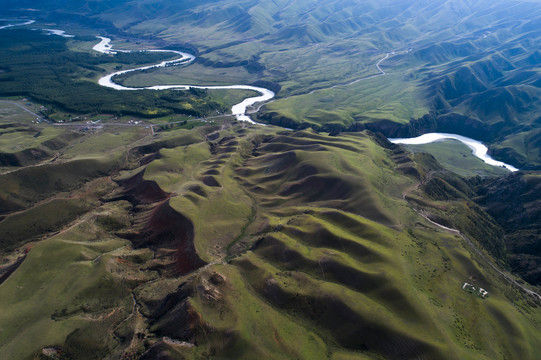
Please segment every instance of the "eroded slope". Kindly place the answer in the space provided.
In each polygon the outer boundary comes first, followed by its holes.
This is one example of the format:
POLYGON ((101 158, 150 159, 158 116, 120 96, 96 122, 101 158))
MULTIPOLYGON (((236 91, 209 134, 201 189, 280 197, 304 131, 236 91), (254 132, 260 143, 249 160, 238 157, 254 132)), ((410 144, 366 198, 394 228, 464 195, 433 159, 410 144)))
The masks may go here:
MULTIPOLYGON (((493 359, 538 357, 540 316, 535 298, 512 286, 460 237, 434 226, 411 208, 424 201, 440 211, 436 215, 453 226, 454 213, 420 190, 428 190, 427 182, 417 186, 428 170, 425 160, 416 159, 369 132, 333 136, 307 131, 291 132, 270 127, 235 126, 231 127, 203 127, 188 131, 180 130, 144 138, 118 153, 126 161, 104 179, 109 184, 95 199, 95 206, 59 232, 44 236, 0 287, 3 327, 12 330, 0 333, 0 348, 13 359, 29 358, 38 353, 77 358, 210 358, 339 359, 360 358, 493 359), (466 280, 489 291, 490 297, 484 300, 461 289, 466 280), (29 342, 46 328, 48 336, 29 342)), ((472 231, 468 233, 475 247, 487 240, 472 231)), ((480 209, 476 216, 490 228, 490 217, 480 209)), ((32 171, 50 171, 51 163, 32 171)), ((24 206, 39 210, 30 200, 24 206)))

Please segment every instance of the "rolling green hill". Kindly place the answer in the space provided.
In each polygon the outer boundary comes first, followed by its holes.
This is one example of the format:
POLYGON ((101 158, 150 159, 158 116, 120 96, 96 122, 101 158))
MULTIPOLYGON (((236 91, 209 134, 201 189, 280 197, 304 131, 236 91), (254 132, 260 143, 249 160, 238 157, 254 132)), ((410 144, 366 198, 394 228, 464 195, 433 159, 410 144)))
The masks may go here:
MULTIPOLYGON (((521 168, 538 169, 540 162, 537 152, 518 146, 509 136, 533 137, 538 129, 539 87, 539 41, 538 20, 541 9, 534 1, 477 1, 461 2, 444 0, 428 3, 421 1, 349 1, 345 0, 292 2, 284 0, 271 2, 235 0, 223 1, 179 2, 164 0, 130 1, 79 1, 60 7, 54 2, 39 4, 32 0, 7 2, 7 8, 19 14, 25 8, 40 8, 47 11, 31 15, 61 24, 84 23, 130 39, 151 39, 164 45, 188 47, 198 52, 202 84, 228 76, 233 81, 251 82, 262 80, 278 85, 278 99, 260 110, 259 120, 293 128, 311 127, 327 131, 373 129, 390 136, 408 136, 430 131, 456 132, 491 143, 498 157, 521 168), (387 75, 361 80, 380 73, 375 64, 389 52, 395 54, 380 64, 387 75)), ((131 83, 144 85, 160 83, 167 77, 198 83, 191 76, 193 69, 159 70, 131 83)))
MULTIPOLYGON (((0 175, 2 185, 28 188, 17 201, 24 210, 4 210, 0 231, 8 235, 11 224, 18 224, 18 237, 0 241, 4 265, 18 260, 16 271, 1 280, 0 291, 2 307, 0 342, 0 350, 10 359, 26 359, 34 356, 79 359, 94 358, 253 358, 254 354, 263 358, 402 359, 406 358, 453 359, 538 358, 539 344, 539 300, 524 292, 489 265, 506 261, 499 225, 471 200, 473 183, 450 173, 437 182, 437 173, 446 174, 432 158, 420 155, 412 156, 371 132, 344 134, 338 137, 311 131, 285 131, 275 127, 233 126, 170 131, 148 136, 119 149, 112 140, 94 152, 105 158, 112 154, 123 161, 108 169, 91 167, 97 160, 69 159, 75 148, 54 163, 0 175), (63 178, 49 193, 46 180, 39 192, 25 174, 32 170, 34 178, 63 178), (461 289, 465 281, 487 290, 491 296, 484 300, 461 289), (88 171, 70 179, 60 172, 80 162, 85 160, 88 171), (427 221, 419 214, 426 214, 439 222, 460 229, 468 241, 427 221), (40 219, 33 227, 21 226, 27 219, 40 219)), ((83 148, 105 134, 82 137, 76 147, 83 148)))
POLYGON ((541 163, 539 48, 541 7, 537 1, 471 0, 458 1, 252 0, 124 0, 62 1, 4 0, 1 16, 36 19, 27 29, 7 28, 0 44, 5 55, 0 60, 0 198, 0 349, 1 359, 473 359, 541 359, 540 194, 539 167, 541 163), (96 79, 107 72, 162 60, 170 55, 134 53, 114 57, 90 51, 97 34, 113 36, 119 48, 186 48, 198 56, 194 64, 125 75, 119 81, 132 86, 180 83, 200 85, 251 84, 272 88, 278 96, 251 115, 270 126, 239 123, 224 117, 211 122, 189 119, 188 114, 205 116, 224 111, 250 92, 186 91, 119 92, 97 86, 96 79), (480 164, 463 147, 437 143, 410 151, 389 142, 385 136, 410 136, 431 131, 459 133, 485 141, 494 156, 523 169, 512 174, 480 164), (33 27, 73 30, 76 38, 47 37, 33 27), (32 110, 48 114, 51 120, 74 121, 66 126, 36 122, 32 110))

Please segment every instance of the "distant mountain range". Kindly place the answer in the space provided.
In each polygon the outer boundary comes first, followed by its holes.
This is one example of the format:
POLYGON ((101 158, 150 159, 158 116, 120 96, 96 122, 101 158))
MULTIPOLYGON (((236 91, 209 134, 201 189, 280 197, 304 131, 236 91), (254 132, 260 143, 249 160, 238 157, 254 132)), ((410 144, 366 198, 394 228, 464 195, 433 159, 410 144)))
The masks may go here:
MULTIPOLYGON (((296 115, 287 110, 293 100, 262 109, 260 118, 269 122, 286 124, 290 127, 312 127, 326 129, 327 124, 334 124, 343 130, 363 128, 363 124, 390 135, 412 135, 431 130, 453 131, 493 143, 494 154, 522 168, 539 168, 541 164, 539 148, 539 105, 541 80, 538 69, 541 59, 539 50, 541 9, 536 1, 287 1, 157 1, 76 1, 66 4, 62 2, 8 1, 6 8, 19 9, 22 13, 44 19, 67 21, 72 17, 102 26, 102 30, 130 35, 158 38, 172 44, 191 43, 208 65, 230 62, 256 61, 261 79, 282 85, 281 97, 299 95, 315 88, 326 87, 360 76, 349 70, 352 64, 359 63, 357 73, 373 73, 374 53, 412 48, 411 52, 393 57, 382 65, 393 75, 405 74, 417 103, 423 103, 425 118, 411 110, 397 110, 396 105, 374 104, 377 99, 368 99, 368 109, 350 108, 351 98, 346 102, 334 101, 332 111, 319 113, 320 105, 311 103, 310 108, 296 115), (395 126, 376 124, 383 119, 395 122, 395 126), (20 10, 29 8, 44 10, 30 12, 20 10), (413 125, 398 126, 412 120, 413 125), (329 78, 329 67, 335 76, 329 78), (528 146, 521 144, 524 137, 528 146)), ((411 100, 401 99, 399 107, 409 109, 414 106, 411 100)), ((393 84, 381 96, 385 97, 397 89, 393 84)))

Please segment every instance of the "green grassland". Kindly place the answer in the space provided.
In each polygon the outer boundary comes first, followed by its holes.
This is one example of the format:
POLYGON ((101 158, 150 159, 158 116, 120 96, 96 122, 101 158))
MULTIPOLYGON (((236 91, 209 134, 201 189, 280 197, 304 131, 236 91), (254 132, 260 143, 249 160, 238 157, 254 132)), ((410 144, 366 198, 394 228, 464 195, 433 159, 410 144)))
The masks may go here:
MULTIPOLYGON (((131 225, 130 204, 125 201, 104 202, 103 198, 115 192, 118 187, 109 176, 131 163, 130 151, 136 151, 136 145, 145 146, 149 139, 143 142, 129 128, 123 128, 124 133, 110 134, 96 134, 78 139, 55 163, 21 170, 2 175, 1 183, 5 195, 21 194, 18 204, 23 210, 15 212, 3 208, 1 249, 3 263, 8 262, 26 249, 30 250, 22 265, 8 281, 2 284, 2 306, 11 310, 1 313, 1 352, 10 359, 33 358, 41 353, 41 348, 47 346, 60 348, 63 356, 78 359, 120 355, 127 345, 122 340, 123 336, 134 336, 130 332, 131 326, 139 324, 139 318, 131 314, 134 307, 130 292, 133 287, 157 277, 153 270, 142 273, 129 259, 142 262, 154 258, 150 250, 133 250, 129 241, 115 236, 113 232, 131 225), (117 139, 129 139, 129 147, 124 147, 117 139), (107 167, 99 166, 98 156, 102 158, 107 167)), ((192 141, 190 134, 161 135, 162 146, 169 143, 179 144, 192 141)))
POLYGON ((43 128, 31 125, 15 125, 7 125, 0 134, 0 142, 1 146, 0 155, 0 163, 2 167, 13 168, 13 166, 21 166, 33 164, 41 161, 53 158, 55 152, 66 145, 79 135, 64 130, 66 129, 43 128))
POLYGON ((513 160, 518 164, 522 164, 521 168, 526 170, 531 169, 533 170, 537 168, 536 164, 537 160, 541 155, 540 153, 541 149, 539 141, 541 130, 535 127, 534 129, 511 135, 507 137, 500 143, 495 146, 493 150, 495 154, 508 157, 508 158, 513 160))
MULTIPOLYGON (((3 126, 4 124, 23 123, 28 124, 35 121, 35 116, 26 111, 22 109, 18 106, 12 103, 12 101, 22 106, 28 102, 24 102, 20 99, 13 98, 15 99, 0 101, 0 122, 3 126)), ((30 110, 37 114, 40 110, 38 106, 33 105, 30 110)))
MULTIPOLYGON (((218 357, 248 359, 256 356, 278 359, 350 358, 369 359, 414 357, 479 359, 538 358, 540 315, 535 301, 501 278, 463 239, 434 227, 412 209, 422 201, 433 206, 424 208, 444 219, 455 214, 432 196, 428 187, 402 197, 415 189, 419 179, 405 174, 409 165, 422 174, 435 170, 429 160, 401 152, 371 133, 349 133, 338 137, 309 130, 296 132, 244 124, 228 126, 203 126, 190 130, 175 130, 145 135, 130 129, 117 129, 115 133, 88 134, 73 141, 56 162, 32 168, 24 168, 0 177, 7 195, 16 186, 25 197, 11 198, 22 211, 6 210, 1 229, 38 218, 46 225, 22 227, 18 242, 2 242, 3 264, 17 258, 24 248, 32 246, 19 268, 1 284, 0 349, 10 359, 27 359, 52 350, 72 358, 154 357, 162 353, 174 358, 218 357), (465 280, 488 290, 491 296, 484 300, 460 289, 465 280), (108 167, 94 167, 99 154, 116 157, 108 167), (69 204, 88 203, 78 214, 70 210, 69 204), (30 178, 48 179, 35 191, 30 178), (89 170, 72 172, 74 166, 89 170), (33 340, 42 331, 48 334, 33 340)), ((461 228, 479 247, 484 235, 461 228)), ((487 215, 480 210, 477 223, 488 224, 487 215)))
POLYGON ((10 30, 10 36, 2 38, 1 48, 10 56, 3 56, 0 67, 8 70, 1 73, 2 85, 0 89, 0 95, 5 96, 21 95, 28 96, 39 103, 45 104, 53 110, 75 113, 101 113, 128 114, 144 117, 161 116, 174 113, 200 115, 216 110, 225 111, 228 107, 211 99, 202 97, 189 92, 171 91, 160 93, 145 90, 134 93, 126 94, 99 86, 96 82, 98 78, 115 69, 120 69, 124 66, 133 67, 139 64, 155 63, 165 59, 171 58, 172 54, 162 53, 120 53, 113 57, 93 52, 71 51, 66 44, 66 40, 60 37, 45 36, 37 32, 22 30, 10 30))
MULTIPOLYGON (((122 266, 115 259, 128 244, 125 240, 116 238, 97 227, 90 217, 62 234, 47 239, 34 246, 21 266, 9 281, 3 284, 1 288, 2 308, 11 310, 2 312, 0 323, 3 324, 1 338, 3 356, 7 359, 20 359, 33 358, 42 347, 63 345, 66 356, 72 358, 87 359, 117 354, 118 337, 114 335, 114 330, 131 311, 133 305, 129 293, 129 283, 126 275, 120 271, 122 266)), ((136 277, 144 277, 127 268, 136 277)))
POLYGON ((259 80, 258 76, 251 74, 243 67, 229 67, 219 68, 206 66, 197 62, 188 66, 180 66, 168 67, 146 72, 129 73, 122 76, 115 77, 116 82, 125 86, 136 87, 148 86, 157 84, 164 85, 176 84, 195 85, 220 85, 249 84, 259 80))
POLYGON ((77 158, 72 161, 65 161, 54 162, 50 164, 43 170, 38 166, 34 167, 30 166, 17 171, 14 171, 1 175, 1 181, 2 183, 0 208, 2 213, 9 212, 17 208, 24 207, 28 204, 35 203, 63 191, 76 189, 90 179, 96 178, 109 173, 122 166, 124 159, 120 153, 102 154, 98 157, 77 158))
MULTIPOLYGON (((18 154, 0 178, 0 353, 8 359, 60 358, 187 359, 229 358, 242 359, 537 359, 541 357, 541 302, 518 286, 539 290, 508 273, 509 238, 524 236, 535 239, 538 177, 535 173, 496 178, 497 172, 473 160, 461 146, 438 144, 424 146, 436 156, 395 146, 371 131, 338 133, 344 129, 357 130, 374 121, 389 125, 389 132, 439 130, 454 126, 460 133, 496 143, 494 154, 536 167, 537 112, 536 27, 526 21, 516 24, 533 37, 523 42, 495 11, 501 6, 516 18, 536 19, 535 5, 488 1, 471 10, 468 4, 446 1, 427 7, 419 2, 381 1, 254 1, 249 10, 239 1, 104 2, 98 10, 56 0, 39 5, 29 0, 17 0, 17 6, 48 8, 69 16, 72 12, 90 15, 135 37, 153 36, 177 46, 188 40, 197 47, 202 61, 191 66, 129 76, 124 81, 143 84, 164 80, 165 71, 180 80, 196 81, 189 73, 192 66, 204 76, 199 81, 265 80, 282 86, 277 100, 265 106, 260 118, 290 128, 315 127, 298 131, 226 121, 213 124, 192 122, 154 132, 142 127, 105 127, 90 131, 60 130, 8 118, 0 131, 0 149, 4 157, 18 154), (377 74, 375 64, 388 50, 414 50, 392 57, 381 65, 388 75, 362 80, 350 85, 328 88, 377 74), (465 281, 489 291, 486 300, 461 289, 465 281), (512 205, 494 206, 503 188, 512 205), (520 232, 508 232, 512 223, 520 224, 520 232), (494 109, 483 98, 497 99, 494 109), (504 221, 509 208, 514 214, 504 221)), ((23 94, 69 115, 73 111, 144 116, 156 124, 216 114, 248 92, 113 92, 94 84, 102 73, 158 59, 138 54, 120 59, 90 52, 90 38, 70 40, 10 29, 12 37, 1 42, 11 55, 0 60, 1 95, 23 94), (34 85, 20 79, 25 67, 33 67, 34 85)))
POLYGON ((428 106, 424 101, 420 89, 415 83, 402 79, 400 75, 388 75, 362 80, 354 84, 319 90, 305 95, 299 95, 277 100, 263 107, 262 113, 259 118, 278 125, 285 117, 293 127, 302 127, 309 126, 317 129, 334 127, 338 129, 354 129, 358 123, 371 122, 375 119, 390 120, 396 123, 407 123, 409 119, 421 117, 429 112, 428 106))
POLYGON ((14 128, 15 132, 2 131, 0 138, 0 152, 7 153, 12 153, 24 150, 52 140, 58 139, 60 135, 64 133, 63 129, 48 127, 42 131, 28 132, 16 131, 21 129, 14 128))
MULTIPOLYGON (((212 164, 206 173, 215 176, 223 188, 214 189, 201 180, 199 189, 188 182, 197 195, 180 191, 170 186, 172 174, 171 156, 162 152, 156 166, 168 173, 166 177, 149 176, 158 169, 150 166, 144 175, 189 200, 171 202, 177 210, 193 219, 195 230, 194 242, 204 243, 205 255, 226 256, 226 243, 235 237, 230 252, 237 255, 232 262, 233 268, 222 265, 207 269, 198 276, 198 291, 192 303, 207 322, 201 331, 209 346, 191 350, 193 358, 214 352, 237 358, 249 358, 255 353, 268 358, 311 357, 311 351, 324 345, 327 353, 351 352, 361 356, 394 358, 403 348, 380 341, 380 335, 396 337, 415 356, 417 350, 435 358, 444 358, 449 354, 458 354, 462 358, 499 358, 519 350, 521 356, 535 356, 535 346, 521 342, 530 335, 520 329, 530 320, 511 320, 510 327, 516 330, 516 339, 509 338, 506 330, 493 334, 502 348, 494 349, 491 342, 483 339, 487 329, 500 328, 501 315, 514 311, 513 305, 503 305, 516 295, 500 293, 498 276, 486 267, 480 268, 459 238, 439 233, 417 218, 400 199, 402 191, 412 184, 412 180, 391 173, 392 161, 387 153, 364 136, 346 136, 340 140, 308 132, 268 135, 258 143, 251 140, 253 150, 243 154, 245 159, 236 172, 257 206, 255 216, 250 215, 248 201, 239 196, 234 200, 217 192, 238 192, 237 185, 226 182, 228 162, 220 163, 219 159, 230 157, 231 140, 237 142, 244 136, 218 142, 213 154, 193 149, 191 159, 202 166, 212 164), (225 203, 229 210, 213 228, 220 230, 235 224, 236 232, 227 237, 220 231, 212 235, 199 221, 208 197, 219 211, 225 203), (460 290, 464 280, 472 278, 494 292, 494 305, 484 305, 481 300, 460 290), (302 343, 289 343, 287 334, 300 324, 310 336, 302 343), (286 315, 286 319, 260 307, 267 303, 286 315), (347 174, 356 174, 356 189, 349 188, 347 174), (214 272, 225 278, 225 284, 209 280, 214 272), (312 178, 317 177, 327 184, 323 193, 312 178), (266 319, 264 328, 258 328, 263 313, 266 319), (246 283, 251 285, 252 295, 243 290, 246 283), (345 318, 336 318, 339 308, 345 318), (373 219, 386 225, 379 224, 358 215, 373 219), (363 206, 355 206, 357 197, 363 206), (348 201, 341 200, 345 191, 348 201), (484 324, 481 318, 492 318, 484 324), (324 208, 331 203, 334 209, 324 208), (332 174, 342 173, 338 179, 332 174), (417 224, 408 230, 408 224, 417 224)), ((193 166, 185 166, 182 175, 194 174, 193 166)), ((206 210, 207 219, 215 219, 213 213, 206 210)), ((527 342, 537 343, 534 335, 527 342)))
POLYGON ((22 245, 22 243, 34 240, 38 240, 44 234, 52 233, 60 229, 65 225, 68 224, 97 205, 97 203, 89 199, 54 199, 50 201, 36 206, 26 211, 20 212, 12 215, 2 221, 0 226, 0 230, 4 238, 1 244, 4 251, 9 252, 22 245))
POLYGON ((428 153, 435 157, 440 164, 449 170, 464 177, 472 177, 477 175, 482 176, 500 176, 509 174, 508 170, 490 165, 488 165, 472 154, 472 150, 470 148, 458 141, 450 140, 440 142, 422 145, 406 145, 404 146, 413 152, 421 152, 428 153))

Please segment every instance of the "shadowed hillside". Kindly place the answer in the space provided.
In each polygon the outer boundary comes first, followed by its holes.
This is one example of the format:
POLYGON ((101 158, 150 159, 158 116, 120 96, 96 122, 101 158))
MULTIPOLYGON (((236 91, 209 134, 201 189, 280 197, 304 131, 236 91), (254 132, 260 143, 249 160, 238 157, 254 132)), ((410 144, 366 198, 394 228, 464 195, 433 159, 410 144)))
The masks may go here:
POLYGON ((207 0, 201 1, 143 0, 61 1, 5 0, 6 16, 36 19, 27 29, 1 28, 5 53, 0 65, 0 94, 15 96, 0 102, 0 355, 7 360, 32 359, 375 359, 541 359, 541 319, 539 227, 540 106, 539 48, 541 7, 536 1, 275 0, 207 0), (188 49, 199 57, 191 64, 123 74, 121 82, 133 86, 165 84, 253 84, 271 88, 278 95, 270 103, 254 105, 252 118, 282 127, 240 123, 222 113, 251 92, 204 90, 123 92, 100 88, 95 82, 104 73, 164 59, 168 54, 122 53, 117 57, 92 51, 97 34, 114 37, 115 47, 188 49), (456 144, 433 144, 434 156, 390 143, 385 136, 410 136, 431 131, 446 131, 470 136, 490 144, 491 155, 528 170, 502 175, 506 169, 476 168, 475 158, 456 144), (76 32, 77 38, 51 37, 28 29, 54 27, 76 32), (54 121, 70 121, 61 126, 35 118, 34 110, 54 121))
MULTIPOLYGON (((381 131, 388 136, 411 136, 431 131, 454 132, 491 143, 496 157, 523 169, 539 169, 539 147, 533 142, 531 147, 521 145, 520 140, 535 137, 539 130, 540 80, 538 74, 540 32, 538 28, 541 7, 534 1, 494 1, 478 0, 467 2, 444 0, 428 3, 421 1, 349 1, 345 0, 292 2, 285 0, 271 2, 234 0, 225 1, 179 2, 164 0, 135 1, 129 0, 91 2, 77 1, 61 7, 54 2, 40 5, 33 0, 8 1, 6 9, 29 16, 22 8, 41 8, 48 12, 30 14, 39 20, 61 24, 83 23, 137 43, 143 41, 175 48, 189 49, 199 55, 197 65, 176 69, 162 69, 143 74, 130 74, 125 80, 127 84, 154 85, 170 78, 176 82, 202 84, 225 80, 241 83, 263 81, 278 90, 278 99, 262 108, 258 116, 262 121, 290 128, 313 128, 328 132, 370 130, 381 131), (193 79, 193 70, 202 76, 193 79)), ((159 111, 165 113, 186 111, 160 99, 159 111)))
MULTIPOLYGON (((51 353, 79 359, 95 353, 101 358, 183 359, 213 356, 248 360, 254 357, 285 359, 368 358, 487 359, 510 358, 536 359, 539 346, 536 327, 540 325, 537 300, 509 282, 486 262, 488 257, 504 265, 501 231, 488 214, 473 205, 473 182, 445 173, 431 157, 412 156, 370 132, 344 134, 339 137, 311 131, 284 131, 277 128, 234 125, 230 127, 201 127, 190 131, 178 130, 140 138, 135 144, 112 151, 126 161, 93 179, 90 172, 77 189, 65 183, 66 199, 91 201, 92 205, 64 219, 62 209, 71 209, 44 192, 45 202, 34 203, 30 196, 20 204, 29 210, 5 213, 0 229, 4 235, 11 221, 23 222, 49 214, 63 217, 65 224, 50 223, 54 230, 26 231, 14 245, 2 242, 6 274, 0 287, 2 311, 0 323, 13 329, 0 335, 0 348, 11 360, 51 353), (437 222, 461 229, 472 243, 438 228, 417 213, 422 205, 437 222), (461 289, 465 280, 489 291, 490 298, 482 299, 461 289), (46 327, 48 336, 28 344, 20 332, 37 333, 46 327)), ((60 157, 57 162, 34 168, 35 173, 46 174, 71 163, 60 157)), ((3 182, 24 184, 25 168, 3 176, 3 182)), ((79 147, 103 133, 82 138, 79 147)))
POLYGON ((539 177, 536 173, 518 173, 499 179, 487 180, 479 186, 479 197, 476 201, 482 205, 501 225, 506 233, 505 242, 509 253, 508 258, 511 268, 528 282, 538 285, 541 281, 540 267, 539 236, 541 216, 539 203, 541 199, 541 191, 539 177))

